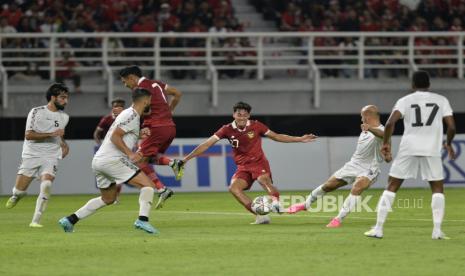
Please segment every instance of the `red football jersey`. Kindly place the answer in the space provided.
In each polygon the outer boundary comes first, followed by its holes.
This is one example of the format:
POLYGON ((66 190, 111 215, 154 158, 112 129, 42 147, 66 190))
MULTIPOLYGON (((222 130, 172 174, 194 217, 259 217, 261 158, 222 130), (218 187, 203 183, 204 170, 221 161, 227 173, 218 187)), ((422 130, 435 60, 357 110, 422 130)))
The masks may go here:
POLYGON ((235 122, 223 126, 214 134, 220 139, 228 139, 233 149, 233 155, 235 163, 239 166, 252 164, 266 158, 262 149, 261 137, 270 130, 267 126, 260 122, 255 120, 248 120, 246 127, 242 130, 237 128, 235 122))
POLYGON ((110 128, 113 122, 114 122, 114 118, 113 118, 112 114, 110 114, 103 117, 102 117, 98 125, 99 128, 103 129, 102 133, 101 133, 99 138, 102 139, 103 139, 110 128))
POLYGON ((165 91, 167 84, 159 81, 152 80, 142 77, 139 81, 138 88, 142 88, 147 90, 151 92, 152 96, 151 101, 151 111, 150 115, 144 117, 143 127, 175 126, 174 122, 172 118, 172 114, 165 91))

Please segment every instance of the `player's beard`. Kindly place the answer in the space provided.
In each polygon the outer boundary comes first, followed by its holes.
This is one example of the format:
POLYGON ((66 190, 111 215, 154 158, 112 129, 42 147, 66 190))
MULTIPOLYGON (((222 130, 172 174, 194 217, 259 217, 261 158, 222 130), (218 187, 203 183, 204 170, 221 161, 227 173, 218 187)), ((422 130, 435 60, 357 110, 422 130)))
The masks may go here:
POLYGON ((64 110, 65 109, 65 105, 62 105, 60 104, 56 101, 54 101, 54 104, 57 110, 64 110))
POLYGON ((150 107, 150 105, 149 105, 145 107, 143 113, 145 114, 149 114, 151 110, 150 107))

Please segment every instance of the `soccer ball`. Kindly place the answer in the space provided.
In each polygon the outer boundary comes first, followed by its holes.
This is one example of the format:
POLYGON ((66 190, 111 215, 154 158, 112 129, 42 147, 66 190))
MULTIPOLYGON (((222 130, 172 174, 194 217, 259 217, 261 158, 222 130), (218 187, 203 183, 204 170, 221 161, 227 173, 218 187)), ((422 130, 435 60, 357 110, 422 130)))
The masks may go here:
POLYGON ((259 196, 255 198, 252 203, 251 208, 256 214, 261 215, 265 215, 271 212, 272 210, 272 204, 271 199, 267 196, 259 196))

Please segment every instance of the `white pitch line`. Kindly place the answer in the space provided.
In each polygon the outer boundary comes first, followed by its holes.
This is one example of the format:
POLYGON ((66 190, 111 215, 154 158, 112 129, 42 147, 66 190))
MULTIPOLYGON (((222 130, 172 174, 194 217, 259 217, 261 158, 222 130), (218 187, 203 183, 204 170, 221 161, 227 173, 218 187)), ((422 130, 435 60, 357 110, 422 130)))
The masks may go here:
MULTIPOLYGON (((200 211, 158 211, 161 213, 183 214, 206 215, 215 215, 238 216, 250 216, 252 215, 247 213, 229 212, 222 212, 200 211)), ((294 214, 295 215, 285 214, 280 215, 276 215, 273 217, 292 218, 301 218, 306 217, 310 218, 314 217, 319 218, 333 218, 334 216, 313 215, 313 214, 304 215, 300 215, 294 214)), ((387 220, 394 221, 416 221, 431 222, 432 219, 421 218, 415 219, 416 218, 408 219, 404 219, 395 218, 387 220)), ((358 217, 349 215, 348 217, 351 219, 367 220, 371 220, 376 221, 376 218, 358 217)), ((465 220, 450 219, 446 219, 442 222, 465 222, 465 220)))

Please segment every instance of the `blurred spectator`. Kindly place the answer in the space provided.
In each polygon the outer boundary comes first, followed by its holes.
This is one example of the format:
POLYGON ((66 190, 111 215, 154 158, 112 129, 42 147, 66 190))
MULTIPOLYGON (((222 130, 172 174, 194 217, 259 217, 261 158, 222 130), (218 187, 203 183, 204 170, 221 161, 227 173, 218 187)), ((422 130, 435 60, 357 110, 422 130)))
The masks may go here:
MULTIPOLYGON (((240 46, 237 42, 236 38, 229 37, 225 40, 224 47, 226 49, 232 49, 229 51, 223 51, 223 54, 224 60, 221 65, 230 66, 235 66, 240 65, 240 64, 236 58, 240 56, 242 54, 235 48, 239 48, 240 46)), ((243 71, 239 69, 235 68, 229 68, 227 69, 222 69, 218 70, 220 79, 221 78, 225 76, 226 76, 230 78, 234 78, 237 77, 243 73, 243 71)))
MULTIPOLYGON (((182 40, 173 36, 174 37, 163 38, 161 41, 161 47, 162 65, 171 66, 178 66, 189 65, 182 57, 186 54, 180 49, 175 49, 183 47, 182 40), (179 58, 176 60, 167 60, 163 58, 179 58)), ((186 76, 186 70, 178 69, 170 69, 169 71, 173 79, 184 79, 186 76)))
POLYGON ((28 63, 25 71, 19 71, 14 74, 11 78, 10 80, 14 81, 35 83, 41 80, 41 77, 38 71, 38 67, 36 63, 28 63))
MULTIPOLYGON (((210 33, 227 33, 227 30, 225 26, 225 22, 224 19, 216 19, 213 28, 212 26, 209 30, 210 33)), ((213 38, 212 41, 213 46, 218 47, 218 46, 222 46, 224 42, 224 38, 213 38)))
POLYGON ((56 81, 59 82, 64 83, 65 80, 69 79, 73 81, 74 88, 75 93, 82 93, 82 91, 80 86, 81 82, 81 76, 75 71, 75 67, 77 67, 78 63, 74 61, 71 57, 71 54, 68 52, 64 52, 62 53, 63 55, 61 59, 60 59, 56 62, 56 66, 61 68, 57 68, 56 73, 56 81))
POLYGON ((161 32, 178 31, 180 28, 180 23, 179 18, 172 14, 171 15, 170 6, 168 3, 165 3, 161 5, 161 11, 158 13, 157 18, 158 31, 161 32))
POLYGON ((302 17, 300 8, 296 7, 292 2, 288 4, 286 11, 282 14, 281 18, 281 22, 280 29, 283 31, 294 31, 298 30, 303 18, 302 17))

